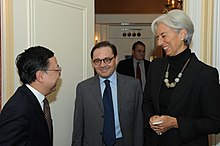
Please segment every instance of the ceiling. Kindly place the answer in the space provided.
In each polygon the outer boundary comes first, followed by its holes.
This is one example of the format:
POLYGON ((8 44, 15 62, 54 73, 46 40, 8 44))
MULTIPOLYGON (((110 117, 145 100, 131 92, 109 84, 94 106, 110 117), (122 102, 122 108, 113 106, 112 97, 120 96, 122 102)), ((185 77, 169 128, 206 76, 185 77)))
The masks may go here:
POLYGON ((167 0, 95 0, 95 13, 98 14, 159 14, 163 12, 163 8, 166 1, 167 0))

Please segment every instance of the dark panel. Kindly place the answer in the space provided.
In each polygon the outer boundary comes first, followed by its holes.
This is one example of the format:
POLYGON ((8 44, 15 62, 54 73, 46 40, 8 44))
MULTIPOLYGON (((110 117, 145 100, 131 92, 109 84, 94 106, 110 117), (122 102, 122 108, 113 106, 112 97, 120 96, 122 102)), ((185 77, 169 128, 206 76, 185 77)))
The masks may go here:
POLYGON ((95 10, 96 14, 158 14, 163 12, 163 8, 165 3, 165 0, 95 0, 95 10))

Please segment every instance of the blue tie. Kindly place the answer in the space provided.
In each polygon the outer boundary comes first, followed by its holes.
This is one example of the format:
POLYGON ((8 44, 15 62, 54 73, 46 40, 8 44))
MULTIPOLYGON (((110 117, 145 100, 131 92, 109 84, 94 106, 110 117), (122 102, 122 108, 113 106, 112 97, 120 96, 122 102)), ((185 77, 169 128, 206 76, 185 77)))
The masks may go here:
POLYGON ((106 87, 103 94, 103 98, 104 112, 104 119, 103 136, 103 140, 106 145, 107 146, 113 146, 115 144, 116 140, 115 130, 114 115, 113 105, 112 98, 112 94, 111 92, 110 81, 108 80, 103 81, 105 82, 106 87))

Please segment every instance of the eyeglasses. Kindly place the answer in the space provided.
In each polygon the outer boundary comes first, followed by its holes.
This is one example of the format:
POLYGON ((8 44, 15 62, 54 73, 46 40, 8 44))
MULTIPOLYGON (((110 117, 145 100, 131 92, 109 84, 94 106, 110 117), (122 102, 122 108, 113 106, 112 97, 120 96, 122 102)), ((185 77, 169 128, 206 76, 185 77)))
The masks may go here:
POLYGON ((61 72, 62 70, 63 69, 59 66, 58 65, 58 69, 48 69, 45 71, 56 71, 61 72))
POLYGON ((97 59, 93 60, 93 62, 95 65, 99 65, 103 62, 102 61, 106 64, 110 64, 112 59, 116 57, 115 56, 111 57, 113 58, 107 57, 103 59, 97 59))

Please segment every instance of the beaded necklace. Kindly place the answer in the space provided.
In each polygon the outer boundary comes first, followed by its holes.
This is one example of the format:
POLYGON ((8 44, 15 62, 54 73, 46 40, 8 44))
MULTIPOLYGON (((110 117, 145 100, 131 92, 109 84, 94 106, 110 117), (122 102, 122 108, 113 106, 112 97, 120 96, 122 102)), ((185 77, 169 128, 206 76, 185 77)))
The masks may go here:
POLYGON ((190 57, 186 62, 181 70, 181 71, 178 75, 174 80, 174 82, 169 83, 169 78, 168 80, 169 74, 169 70, 170 64, 168 63, 167 69, 166 69, 164 82, 168 89, 169 88, 174 88, 176 85, 180 80, 183 74, 183 72, 185 69, 190 60, 190 57))

